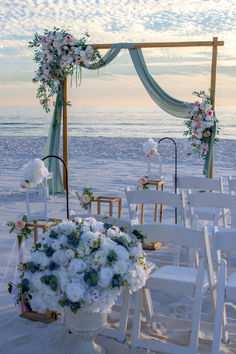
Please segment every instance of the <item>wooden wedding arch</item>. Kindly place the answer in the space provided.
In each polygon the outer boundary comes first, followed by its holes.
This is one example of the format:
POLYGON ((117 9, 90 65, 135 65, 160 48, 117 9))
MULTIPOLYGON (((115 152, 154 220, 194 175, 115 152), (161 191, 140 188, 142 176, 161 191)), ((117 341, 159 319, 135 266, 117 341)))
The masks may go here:
MULTIPOLYGON (((211 69, 210 90, 210 94, 213 106, 215 109, 215 100, 216 78, 217 56, 217 48, 224 45, 224 41, 218 41, 218 37, 213 37, 213 41, 204 41, 182 42, 165 42, 143 43, 136 43, 133 48, 163 48, 186 47, 212 47, 212 58, 211 69)), ((63 160, 68 168, 68 122, 67 99, 67 88, 68 84, 67 82, 67 78, 65 78, 63 84, 63 160)), ((91 46, 100 49, 110 49, 113 44, 91 44, 91 46)), ((212 156, 210 173, 210 177, 213 178, 213 156, 212 156)), ((66 176, 64 170, 63 177, 63 181, 64 189, 66 189, 66 176)))

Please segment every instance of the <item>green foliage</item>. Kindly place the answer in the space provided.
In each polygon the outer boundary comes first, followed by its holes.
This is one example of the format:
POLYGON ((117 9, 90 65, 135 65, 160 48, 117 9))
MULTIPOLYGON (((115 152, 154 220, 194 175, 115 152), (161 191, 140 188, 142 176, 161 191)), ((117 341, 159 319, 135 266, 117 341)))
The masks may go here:
POLYGON ((132 230, 134 231, 132 232, 137 239, 142 243, 144 243, 144 242, 147 237, 147 235, 144 235, 139 231, 135 229, 136 230, 132 230))

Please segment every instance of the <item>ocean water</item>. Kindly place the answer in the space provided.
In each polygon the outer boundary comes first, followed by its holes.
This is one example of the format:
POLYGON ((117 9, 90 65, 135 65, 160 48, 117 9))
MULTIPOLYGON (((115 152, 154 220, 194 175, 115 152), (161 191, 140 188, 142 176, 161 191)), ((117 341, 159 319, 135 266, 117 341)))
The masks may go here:
MULTIPOLYGON (((170 136, 174 138, 182 138, 185 128, 184 123, 184 119, 174 117, 169 115, 156 106, 79 106, 68 107, 68 136, 111 137, 141 137, 145 138, 156 137, 170 136)), ((52 118, 52 111, 47 115, 40 106, 0 106, 0 136, 47 136, 52 118)), ((221 130, 220 137, 226 139, 236 139, 236 106, 220 106, 216 108, 216 113, 221 130)))

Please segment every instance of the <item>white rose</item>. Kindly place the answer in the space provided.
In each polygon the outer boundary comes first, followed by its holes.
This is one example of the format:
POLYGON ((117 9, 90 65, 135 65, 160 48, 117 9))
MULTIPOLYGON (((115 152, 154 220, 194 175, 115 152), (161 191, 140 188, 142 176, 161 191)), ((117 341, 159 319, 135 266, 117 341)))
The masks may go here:
POLYGON ((62 265, 66 264, 68 262, 68 258, 66 256, 64 251, 63 250, 59 250, 55 252, 54 252, 52 256, 52 260, 57 264, 62 265))
POLYGON ((66 292, 67 296, 72 302, 76 302, 80 300, 83 296, 85 291, 85 288, 83 287, 78 283, 71 282, 67 287, 66 292))
POLYGON ((113 268, 114 273, 124 275, 127 271, 129 267, 129 263, 122 260, 121 261, 117 261, 113 264, 112 268, 113 268))
POLYGON ((43 267, 47 266, 50 262, 49 256, 48 258, 44 252, 37 251, 32 254, 32 260, 35 264, 39 264, 43 267))
POLYGON ((143 150, 145 153, 146 154, 147 154, 153 149, 157 148, 157 143, 152 139, 150 139, 144 143, 143 146, 143 150))
POLYGON ((118 257, 118 261, 120 259, 125 260, 129 259, 129 253, 126 249, 126 248, 120 245, 118 245, 115 249, 115 251, 118 257))
POLYGON ((109 267, 105 267, 101 269, 99 275, 99 283, 98 281, 99 286, 103 287, 107 287, 111 284, 112 278, 114 274, 113 269, 109 267))
POLYGON ((34 274, 32 278, 32 282, 34 286, 37 290, 42 290, 43 288, 43 283, 42 283, 40 278, 43 276, 43 273, 37 273, 35 274, 34 274))
POLYGON ((51 244, 52 249, 56 251, 60 249, 60 243, 56 240, 54 238, 51 244))
POLYGON ((81 259, 73 258, 75 259, 72 259, 69 265, 68 270, 68 271, 74 273, 78 273, 76 272, 80 273, 84 272, 87 268, 87 264, 81 259))
POLYGON ((69 249, 67 249, 65 253, 66 257, 70 259, 74 258, 75 256, 75 252, 73 250, 69 249))

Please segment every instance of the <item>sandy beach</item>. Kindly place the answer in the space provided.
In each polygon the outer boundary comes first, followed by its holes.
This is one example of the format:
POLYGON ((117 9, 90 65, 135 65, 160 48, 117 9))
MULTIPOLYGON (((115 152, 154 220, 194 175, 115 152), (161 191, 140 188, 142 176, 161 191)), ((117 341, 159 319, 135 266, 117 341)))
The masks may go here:
MULTIPOLYGON (((145 175, 147 167, 142 149, 143 144, 146 139, 136 138, 107 138, 69 137, 69 168, 70 210, 71 214, 84 215, 85 213, 80 207, 75 192, 80 192, 83 187, 92 187, 95 195, 109 195, 122 197, 123 202, 122 217, 128 219, 128 213, 124 190, 126 186, 135 187, 140 176, 145 175)), ((35 354, 72 353, 77 344, 74 338, 74 348, 71 344, 73 335, 66 331, 62 318, 51 324, 30 321, 19 317, 20 312, 12 303, 7 291, 7 283, 13 278, 17 256, 14 251, 0 295, 0 353, 7 354, 35 354)), ((23 166, 30 160, 37 157, 42 158, 46 137, 8 137, 0 137, 1 164, 0 175, 0 279, 5 273, 6 267, 15 239, 15 234, 9 234, 6 222, 10 220, 14 221, 26 212, 24 191, 20 190, 19 185, 23 175, 23 166)), ((159 316, 168 316, 181 318, 188 320, 191 314, 191 299, 162 294, 154 294, 154 312, 159 316)), ((224 176, 224 183, 226 187, 227 176, 236 176, 236 163, 235 159, 236 141, 223 139, 215 146, 214 167, 214 176, 224 176)), ((202 166, 198 159, 186 155, 189 151, 189 146, 186 139, 176 139, 178 150, 178 174, 201 174, 202 166)), ((174 191, 172 178, 174 171, 174 149, 172 143, 166 142, 160 146, 165 184, 165 190, 174 191)), ((127 338, 124 344, 103 336, 97 337, 97 342, 103 345, 107 353, 145 353, 145 350, 130 350, 130 331, 132 320, 132 315, 129 320, 127 338)), ((176 342, 183 343, 188 339, 188 332, 174 320, 167 323, 163 322, 158 330, 170 339, 176 342), (166 325, 171 326, 171 330, 166 330, 166 325)), ((65 196, 51 196, 49 203, 49 216, 54 217, 66 218, 65 196)), ((211 337, 211 328, 203 324, 200 335, 199 353, 210 353, 211 337)), ((231 344, 223 347, 226 353, 236 353, 235 324, 236 309, 233 305, 229 308, 231 331, 231 344)), ((212 321, 210 298, 204 298, 202 319, 204 323, 212 321)), ((116 325, 116 314, 111 314, 109 322, 110 326, 116 325)), ((150 328, 145 327, 145 336, 156 334, 150 328)), ((149 252, 148 257, 153 260, 155 254, 149 252)))

